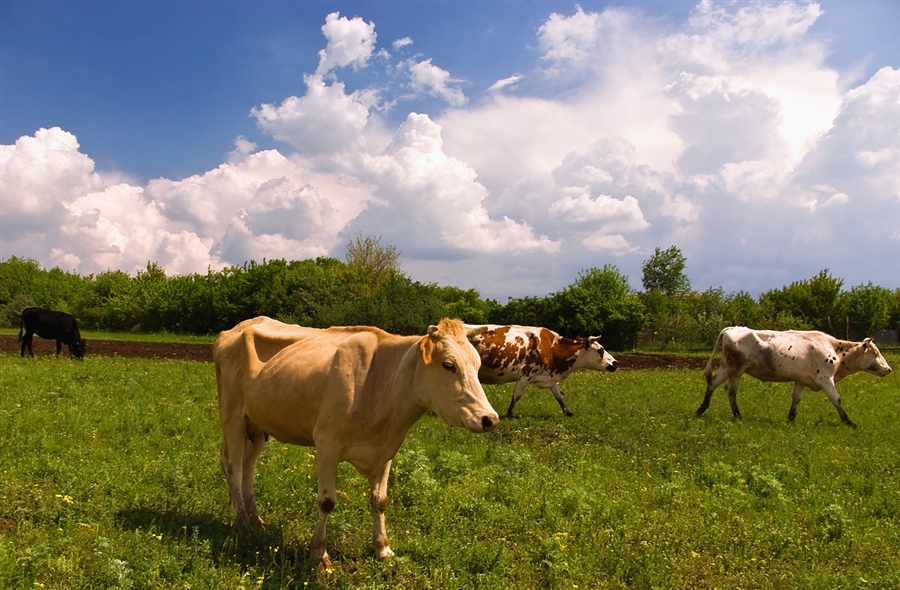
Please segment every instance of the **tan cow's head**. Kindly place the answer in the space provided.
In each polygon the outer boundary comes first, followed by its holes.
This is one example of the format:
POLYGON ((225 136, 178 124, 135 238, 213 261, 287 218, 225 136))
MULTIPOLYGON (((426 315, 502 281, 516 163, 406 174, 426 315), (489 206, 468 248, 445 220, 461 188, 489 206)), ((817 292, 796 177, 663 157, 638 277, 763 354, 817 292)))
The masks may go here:
POLYGON ((423 364, 419 389, 424 405, 440 416, 450 426, 463 426, 474 432, 488 432, 497 425, 499 418, 487 399, 478 377, 481 360, 475 349, 469 341, 463 323, 457 320, 444 319, 436 326, 430 326, 427 334, 420 339, 419 348, 423 364))
POLYGON ((893 371, 874 342, 874 338, 866 338, 859 346, 861 350, 861 354, 859 362, 861 369, 869 373, 879 376, 885 376, 893 371))

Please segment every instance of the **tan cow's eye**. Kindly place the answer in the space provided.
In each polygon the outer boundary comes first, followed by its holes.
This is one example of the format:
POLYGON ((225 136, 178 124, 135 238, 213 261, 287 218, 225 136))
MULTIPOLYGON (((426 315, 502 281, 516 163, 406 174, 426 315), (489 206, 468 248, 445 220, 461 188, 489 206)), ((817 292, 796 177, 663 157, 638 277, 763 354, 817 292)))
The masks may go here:
POLYGON ((456 372, 456 368, 455 364, 451 361, 445 361, 441 364, 444 369, 454 373, 456 372))

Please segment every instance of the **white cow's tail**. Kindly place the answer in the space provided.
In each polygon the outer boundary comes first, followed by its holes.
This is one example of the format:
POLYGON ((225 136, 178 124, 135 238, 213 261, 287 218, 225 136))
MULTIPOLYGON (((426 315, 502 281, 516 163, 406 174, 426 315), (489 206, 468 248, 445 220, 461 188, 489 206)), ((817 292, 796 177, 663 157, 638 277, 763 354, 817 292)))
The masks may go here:
POLYGON ((713 366, 716 354, 719 348, 725 332, 724 328, 719 334, 717 338, 710 358, 705 368, 705 374, 708 384, 711 380, 713 375, 713 366))

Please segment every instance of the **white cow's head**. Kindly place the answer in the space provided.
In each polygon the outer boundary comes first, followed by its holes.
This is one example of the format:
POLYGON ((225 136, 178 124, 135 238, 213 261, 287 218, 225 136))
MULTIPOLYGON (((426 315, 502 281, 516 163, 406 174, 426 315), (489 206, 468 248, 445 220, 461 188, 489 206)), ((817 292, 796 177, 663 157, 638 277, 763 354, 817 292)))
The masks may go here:
POLYGON ((866 338, 860 345, 862 353, 860 358, 860 362, 864 371, 879 376, 885 376, 893 371, 874 342, 874 338, 866 338))
POLYGON ((430 326, 427 335, 420 340, 419 349, 423 363, 417 385, 424 405, 436 413, 450 426, 463 426, 472 431, 485 432, 492 430, 499 421, 499 417, 490 404, 478 379, 478 373, 481 363, 480 357, 468 339, 466 330, 460 321, 444 319, 436 326, 430 326))
POLYGON ((614 371, 618 368, 618 361, 599 344, 600 336, 591 336, 584 340, 584 348, 578 352, 576 361, 574 367, 578 370, 585 370, 583 369, 614 371))

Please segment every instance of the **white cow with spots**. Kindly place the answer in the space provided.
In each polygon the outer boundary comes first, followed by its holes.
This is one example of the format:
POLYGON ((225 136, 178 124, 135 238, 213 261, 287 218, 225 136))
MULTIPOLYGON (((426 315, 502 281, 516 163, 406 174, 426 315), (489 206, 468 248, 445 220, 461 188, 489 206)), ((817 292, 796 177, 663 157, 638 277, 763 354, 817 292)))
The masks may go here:
POLYGON ((793 420, 805 386, 814 391, 824 391, 834 405, 842 421, 849 426, 855 427, 843 409, 835 384, 850 374, 862 371, 884 377, 892 371, 871 337, 859 342, 844 341, 818 331, 785 331, 755 330, 745 327, 728 327, 720 332, 705 372, 708 385, 703 402, 696 412, 699 417, 708 408, 713 391, 725 382, 733 417, 740 418, 736 397, 741 376, 746 373, 764 382, 794 382, 793 397, 788 419, 793 420), (717 350, 721 347, 722 355, 717 373, 713 374, 713 365, 717 350))

